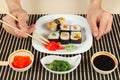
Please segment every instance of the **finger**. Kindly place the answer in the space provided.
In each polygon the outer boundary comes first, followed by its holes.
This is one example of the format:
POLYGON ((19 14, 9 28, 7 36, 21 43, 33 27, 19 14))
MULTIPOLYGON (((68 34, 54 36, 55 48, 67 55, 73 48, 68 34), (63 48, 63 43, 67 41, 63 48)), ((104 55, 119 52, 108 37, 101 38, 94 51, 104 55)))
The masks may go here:
MULTIPOLYGON (((35 25, 31 25, 29 29, 28 30, 28 34, 30 34, 35 30, 35 25)), ((28 35, 26 35, 24 31, 22 34, 22 32, 16 35, 20 37, 28 38, 28 35)))
POLYGON ((107 26, 108 22, 103 16, 100 20, 99 32, 97 37, 96 38, 97 40, 101 38, 104 33, 107 26))
MULTIPOLYGON (((29 27, 27 33, 30 34, 35 30, 35 25, 31 25, 30 28, 29 27)), ((21 37, 28 38, 28 35, 25 34, 25 32, 21 33, 19 33, 18 36, 21 37)))
MULTIPOLYGON (((2 20, 14 26, 15 27, 16 26, 15 22, 16 21, 9 16, 7 15, 1 19, 4 19, 2 20)), ((6 31, 7 32, 15 36, 17 36, 13 29, 8 26, 4 24, 2 26, 6 31)))
POLYGON ((10 27, 3 24, 3 26, 6 31, 7 32, 17 37, 21 37, 25 38, 29 37, 23 32, 22 32, 15 30, 12 28, 10 28, 10 27))
POLYGON ((8 27, 10 26, 7 26, 3 24, 4 25, 2 25, 6 32, 11 34, 17 37, 16 33, 12 30, 13 29, 8 27))
POLYGON ((28 29, 27 23, 26 23, 28 20, 28 15, 24 14, 20 15, 19 14, 18 19, 19 23, 18 24, 21 30, 25 32, 28 32, 27 27, 28 29))
POLYGON ((96 19, 93 19, 89 20, 89 21, 93 35, 95 38, 98 34, 98 30, 97 23, 96 19))
POLYGON ((25 22, 27 22, 29 17, 28 17, 27 13, 23 13, 25 14, 18 15, 18 22, 19 20, 18 24, 19 28, 24 32, 19 32, 18 35, 19 37, 28 38, 28 35, 24 34, 29 32, 28 31, 29 26, 27 26, 27 23, 25 22))
POLYGON ((109 33, 112 27, 113 17, 111 16, 108 22, 107 27, 104 33, 105 35, 106 33, 107 35, 108 31, 109 33))
MULTIPOLYGON (((3 23, 3 28, 9 33, 17 37, 22 37, 27 38, 28 36, 23 34, 23 33, 20 32, 15 30, 12 28, 11 28, 8 26, 4 24, 3 23)), ((2 19, 9 24, 10 24, 14 27, 19 29, 17 26, 16 21, 10 17, 8 16, 6 16, 2 19)))
POLYGON ((31 25, 29 29, 28 28, 28 33, 31 34, 35 29, 35 25, 33 25, 35 24, 31 25))

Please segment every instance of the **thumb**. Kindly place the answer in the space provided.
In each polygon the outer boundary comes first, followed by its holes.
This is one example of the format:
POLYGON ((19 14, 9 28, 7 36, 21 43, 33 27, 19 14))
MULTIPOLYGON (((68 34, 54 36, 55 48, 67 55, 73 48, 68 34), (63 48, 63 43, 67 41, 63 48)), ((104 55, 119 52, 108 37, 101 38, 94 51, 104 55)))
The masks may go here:
POLYGON ((28 30, 28 33, 31 34, 35 29, 35 25, 33 23, 28 30))

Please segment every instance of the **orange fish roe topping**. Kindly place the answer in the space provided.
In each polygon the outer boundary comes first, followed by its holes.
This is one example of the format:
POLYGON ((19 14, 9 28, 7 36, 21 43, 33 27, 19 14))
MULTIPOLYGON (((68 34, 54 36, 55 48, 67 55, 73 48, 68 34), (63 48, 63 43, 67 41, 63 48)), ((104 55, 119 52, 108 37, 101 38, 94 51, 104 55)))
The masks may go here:
POLYGON ((76 38, 80 39, 80 34, 79 36, 78 34, 73 37, 76 38))
POLYGON ((65 28, 68 28, 68 26, 66 25, 62 26, 65 28))
POLYGON ((31 60, 29 56, 15 56, 13 62, 12 61, 12 66, 15 68, 24 68, 31 64, 32 61, 31 60))

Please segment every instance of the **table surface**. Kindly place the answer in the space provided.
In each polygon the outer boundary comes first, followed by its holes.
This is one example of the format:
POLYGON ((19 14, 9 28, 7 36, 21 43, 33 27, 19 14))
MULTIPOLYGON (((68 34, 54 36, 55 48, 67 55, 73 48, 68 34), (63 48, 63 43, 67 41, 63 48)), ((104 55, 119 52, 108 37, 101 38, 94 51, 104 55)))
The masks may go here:
MULTIPOLYGON (((114 20, 113 18, 112 30, 111 32, 104 36, 99 40, 98 41, 94 39, 93 40, 93 44, 91 48, 88 51, 81 54, 82 55, 82 59, 80 64, 79 65, 73 72, 66 74, 61 74, 63 75, 57 74, 55 74, 51 73, 45 69, 43 67, 40 62, 40 59, 45 56, 49 55, 51 54, 46 54, 39 52, 33 48, 31 40, 32 40, 31 38, 25 39, 21 38, 17 38, 11 35, 4 30, 1 26, 3 24, 0 24, 0 60, 5 61, 6 61, 9 55, 14 51, 20 49, 25 49, 31 51, 34 55, 34 62, 32 66, 28 71, 22 72, 17 72, 13 70, 8 66, 3 66, 5 67, 0 66, 0 80, 120 80, 120 15, 118 14, 113 14, 114 20), (99 51, 106 51, 110 52, 117 57, 119 63, 119 67, 113 72, 109 74, 105 75, 97 73, 92 67, 90 61, 92 55, 96 52, 98 52, 99 51)), ((43 16, 45 16, 44 14, 38 15, 40 14, 34 15, 36 14, 30 14, 29 23, 28 23, 29 25, 36 22, 37 19, 43 16)), ((59 55, 61 56, 65 56, 69 57, 72 56, 76 56, 74 55, 59 55)), ((84 14, 80 15, 80 14, 78 15, 85 17, 86 19, 86 15, 84 14)), ((1 14, 0 17, 0 19, 5 15, 3 14, 1 14)))

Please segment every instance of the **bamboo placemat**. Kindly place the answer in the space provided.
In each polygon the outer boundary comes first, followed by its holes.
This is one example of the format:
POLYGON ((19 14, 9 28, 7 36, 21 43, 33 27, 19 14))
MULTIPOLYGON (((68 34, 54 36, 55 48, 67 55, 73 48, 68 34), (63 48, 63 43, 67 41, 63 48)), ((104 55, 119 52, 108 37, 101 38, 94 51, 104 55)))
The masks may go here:
MULTIPOLYGON (((5 67, 0 66, 0 80, 120 80, 120 15, 118 14, 113 14, 114 20, 113 18, 112 30, 111 32, 104 36, 98 41, 94 39, 93 40, 93 44, 91 48, 88 51, 81 54, 82 55, 82 59, 80 64, 73 72, 66 74, 62 74, 62 75, 50 73, 50 72, 44 69, 40 62, 40 59, 45 56, 49 55, 51 54, 46 54, 39 52, 33 48, 31 41, 31 38, 25 39, 21 38, 17 38, 11 35, 4 30, 1 25, 3 24, 0 24, 0 60, 6 61, 10 53, 11 53, 16 50, 21 49, 25 49, 31 51, 34 55, 34 61, 33 65, 28 71, 22 72, 17 72, 11 69, 9 66, 5 67), (107 75, 103 75, 96 72, 95 71, 92 67, 90 61, 92 55, 96 52, 98 52, 99 51, 106 51, 110 52, 116 56, 118 60, 119 64, 119 68, 118 68, 112 73, 107 75)), ((29 23, 28 23, 29 25, 36 22, 37 19, 45 15, 34 14, 30 14, 29 23)), ((5 17, 5 14, 1 14, 0 16, 0 20, 4 15, 5 17)), ((86 15, 84 14, 82 14, 80 15, 86 18, 86 15)), ((75 56, 73 55, 63 55, 66 56, 75 56)))

